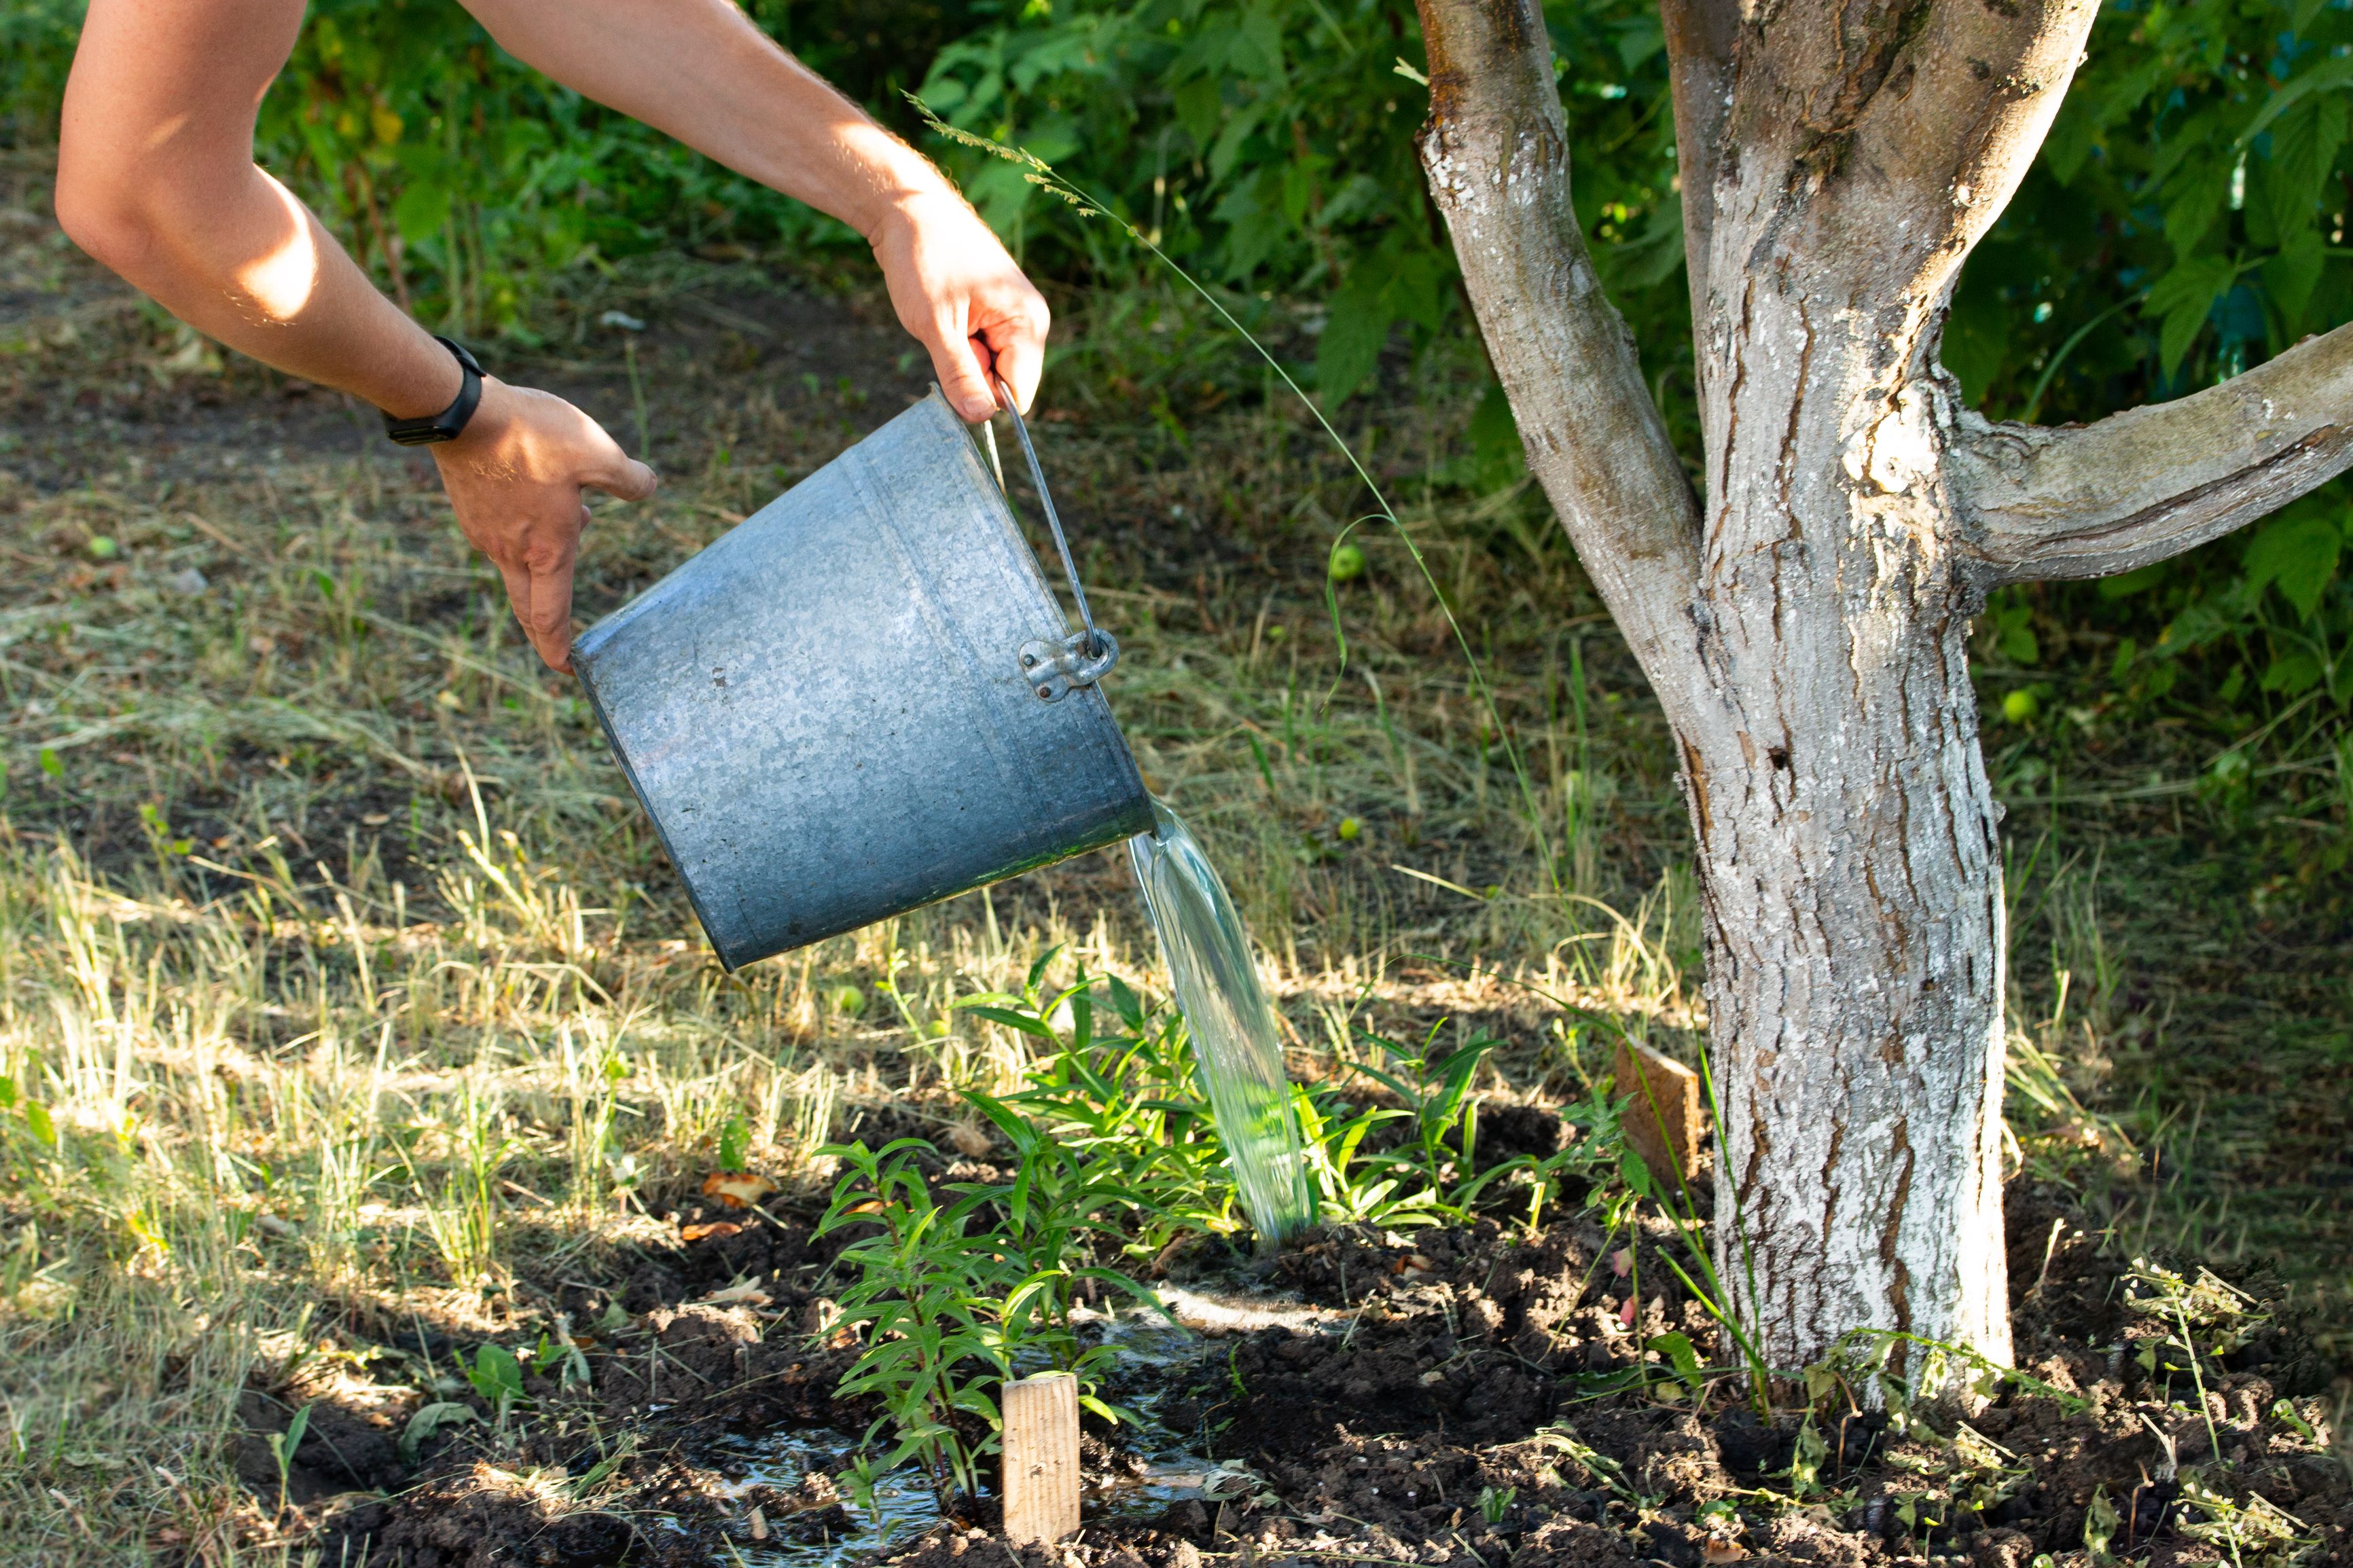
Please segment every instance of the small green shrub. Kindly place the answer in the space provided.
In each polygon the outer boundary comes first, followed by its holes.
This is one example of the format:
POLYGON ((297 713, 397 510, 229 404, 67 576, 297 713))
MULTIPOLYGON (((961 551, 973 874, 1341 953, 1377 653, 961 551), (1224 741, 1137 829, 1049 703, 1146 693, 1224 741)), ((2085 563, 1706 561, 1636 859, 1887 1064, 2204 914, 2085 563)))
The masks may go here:
POLYGON ((887 1425, 897 1440, 881 1469, 914 1459, 944 1506, 954 1494, 976 1491, 977 1461, 997 1449, 1000 1415, 981 1380, 1012 1375, 1001 1339, 985 1317, 991 1288, 1004 1272, 987 1239, 968 1234, 971 1215, 983 1199, 969 1194, 944 1207, 936 1200, 917 1163, 917 1154, 935 1152, 922 1140, 900 1139, 873 1151, 861 1142, 825 1148, 848 1167, 816 1234, 820 1237, 851 1226, 874 1226, 875 1233, 851 1241, 839 1259, 856 1277, 840 1300, 842 1325, 863 1329, 866 1347, 838 1389, 843 1400, 873 1394, 884 1408, 865 1434, 868 1444, 887 1425), (991 1435, 975 1442, 958 1424, 983 1421, 991 1435))

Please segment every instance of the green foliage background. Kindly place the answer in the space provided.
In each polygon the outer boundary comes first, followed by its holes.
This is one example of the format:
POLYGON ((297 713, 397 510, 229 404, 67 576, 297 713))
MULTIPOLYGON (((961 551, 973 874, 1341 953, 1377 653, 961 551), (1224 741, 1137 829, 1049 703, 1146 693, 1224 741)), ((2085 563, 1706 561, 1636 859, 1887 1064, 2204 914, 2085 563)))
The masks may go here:
MULTIPOLYGON (((921 132, 902 96, 911 88, 952 124, 1032 150, 1262 319, 1294 307, 1293 341, 1328 405, 1376 388, 1393 399, 1440 353, 1460 363, 1470 331, 1451 258, 1415 166, 1412 140, 1427 108, 1411 0, 754 0, 758 22, 902 131, 921 132)), ((2044 155, 1958 285, 1944 358, 1991 416, 2077 421, 2211 384, 2353 315, 2348 125, 2353 123, 2353 14, 2347 0, 2118 0, 2106 7, 2044 155)), ((855 235, 533 75, 502 54, 451 0, 315 0, 293 65, 264 105, 259 155, 316 205, 384 282, 430 321, 533 341, 566 277, 665 247, 785 260, 858 245, 855 235)), ((2234 811, 2261 797, 2295 816, 2353 806, 2353 590, 2337 572, 2353 518, 2341 483, 2198 555, 2100 584, 2008 591, 1981 620, 1980 672, 2000 695, 1990 739, 2003 787, 2032 792, 2058 755, 2125 725, 2170 718, 2200 738, 2206 794, 2234 811)), ((1678 439, 1695 452, 1679 204, 1659 17, 1641 0, 1551 0, 1546 8, 1577 158, 1577 205, 1678 439)), ((1146 262, 1107 224, 1087 222, 1022 181, 1016 166, 934 144, 982 211, 1039 275, 1108 294, 1151 286, 1146 262)), ((19 0, 0 16, 0 101, 18 142, 48 140, 75 32, 77 0, 19 0)), ((1509 413, 1492 386, 1478 400, 1453 483, 1493 490, 1519 477, 1509 413)))

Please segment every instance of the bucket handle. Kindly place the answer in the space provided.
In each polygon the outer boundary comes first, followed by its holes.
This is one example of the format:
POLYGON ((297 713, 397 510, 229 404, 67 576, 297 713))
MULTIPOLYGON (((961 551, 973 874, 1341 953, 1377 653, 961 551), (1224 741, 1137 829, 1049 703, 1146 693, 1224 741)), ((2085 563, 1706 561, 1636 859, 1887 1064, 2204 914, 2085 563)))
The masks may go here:
POLYGON ((991 377, 1003 412, 1009 416, 1071 589, 1084 628, 1083 658, 1090 663, 1102 660, 1101 668, 1086 677, 1088 680, 1110 667, 1105 653, 1116 658, 1116 647, 1095 625, 1083 587, 1031 439, 1009 386, 991 370, 991 377))

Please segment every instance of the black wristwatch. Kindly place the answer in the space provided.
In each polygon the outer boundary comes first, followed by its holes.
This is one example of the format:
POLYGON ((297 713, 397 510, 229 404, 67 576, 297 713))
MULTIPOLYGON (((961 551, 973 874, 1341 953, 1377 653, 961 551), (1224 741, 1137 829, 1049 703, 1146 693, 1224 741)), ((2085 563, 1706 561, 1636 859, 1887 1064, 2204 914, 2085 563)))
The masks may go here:
POLYGON ((434 340, 448 349, 458 362, 464 378, 455 400, 438 415, 398 419, 387 413, 384 416, 387 437, 395 443, 405 446, 431 445, 453 440, 462 433, 480 401, 482 370, 473 356, 461 345, 448 338, 437 335, 434 340))

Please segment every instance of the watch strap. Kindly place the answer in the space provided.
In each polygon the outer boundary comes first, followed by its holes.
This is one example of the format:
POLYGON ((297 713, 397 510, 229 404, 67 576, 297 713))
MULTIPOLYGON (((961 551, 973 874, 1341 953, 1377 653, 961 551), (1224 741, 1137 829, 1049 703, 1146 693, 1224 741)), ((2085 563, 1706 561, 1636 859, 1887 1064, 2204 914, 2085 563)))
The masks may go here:
POLYGON ((461 387, 453 402, 438 415, 399 419, 386 413, 384 416, 387 437, 395 443, 405 446, 431 445, 453 440, 461 434, 479 405, 481 395, 481 368, 472 354, 458 342, 437 334, 434 340, 450 352, 462 371, 461 387))

